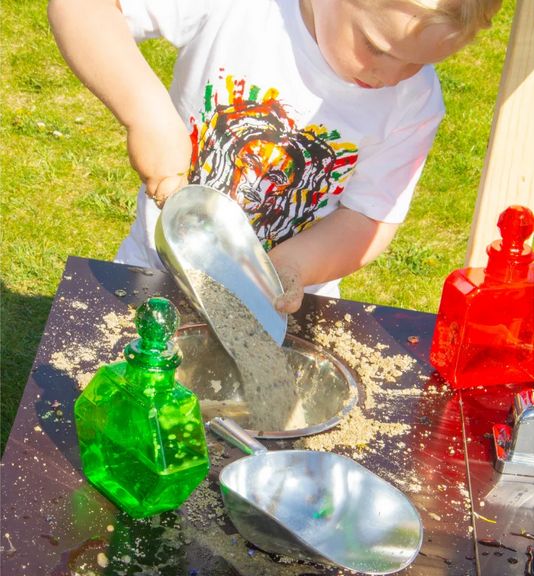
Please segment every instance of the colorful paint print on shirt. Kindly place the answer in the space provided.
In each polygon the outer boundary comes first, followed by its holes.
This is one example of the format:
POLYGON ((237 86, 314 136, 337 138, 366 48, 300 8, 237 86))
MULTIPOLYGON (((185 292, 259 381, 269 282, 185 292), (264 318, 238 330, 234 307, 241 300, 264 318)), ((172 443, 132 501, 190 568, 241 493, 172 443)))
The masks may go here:
POLYGON ((260 87, 251 85, 245 98, 245 81, 225 76, 226 101, 208 84, 205 88, 201 127, 192 119, 193 154, 190 182, 208 185, 231 195, 244 209, 258 237, 267 249, 303 230, 321 217, 320 210, 330 202, 335 202, 344 188, 345 182, 355 168, 358 157, 358 147, 353 143, 341 142, 340 134, 321 125, 310 125, 300 128, 279 99, 279 93, 271 87, 261 95, 260 87))

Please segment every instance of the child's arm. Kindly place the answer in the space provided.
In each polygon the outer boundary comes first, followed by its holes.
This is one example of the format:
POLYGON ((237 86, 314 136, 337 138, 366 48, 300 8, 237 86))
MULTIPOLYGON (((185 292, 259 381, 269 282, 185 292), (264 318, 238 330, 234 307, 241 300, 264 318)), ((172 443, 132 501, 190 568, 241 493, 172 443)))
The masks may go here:
POLYGON ((300 307, 303 295, 303 287, 343 277, 355 271, 372 261, 386 249, 395 235, 398 225, 375 221, 353 210, 341 207, 306 230, 275 247, 269 254, 280 276, 286 293, 275 302, 276 307, 281 311, 289 313, 294 312, 300 307))
POLYGON ((119 0, 50 0, 49 5, 49 19, 58 45, 65 59, 75 73, 82 81, 112 112, 127 129, 128 149, 131 163, 147 186, 147 193, 161 205, 167 196, 186 183, 185 175, 190 165, 191 144, 187 129, 178 115, 165 87, 142 56, 121 13, 119 0))

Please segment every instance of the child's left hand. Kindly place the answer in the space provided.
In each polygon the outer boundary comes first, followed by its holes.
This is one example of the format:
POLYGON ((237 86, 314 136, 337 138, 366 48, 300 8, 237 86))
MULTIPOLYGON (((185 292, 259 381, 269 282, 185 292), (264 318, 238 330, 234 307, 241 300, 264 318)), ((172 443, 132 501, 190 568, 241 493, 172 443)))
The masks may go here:
POLYGON ((340 278, 352 273, 371 261, 384 251, 392 240, 398 225, 374 220, 356 211, 344 207, 340 207, 298 234, 278 244, 269 252, 269 256, 278 273, 285 293, 274 300, 274 307, 281 312, 292 313, 297 311, 302 303, 305 286, 310 286, 340 278))
POLYGON ((297 311, 301 306, 304 294, 304 290, 299 271, 292 267, 286 265, 276 269, 284 290, 283 294, 275 298, 273 304, 276 310, 282 313, 292 313, 297 311))

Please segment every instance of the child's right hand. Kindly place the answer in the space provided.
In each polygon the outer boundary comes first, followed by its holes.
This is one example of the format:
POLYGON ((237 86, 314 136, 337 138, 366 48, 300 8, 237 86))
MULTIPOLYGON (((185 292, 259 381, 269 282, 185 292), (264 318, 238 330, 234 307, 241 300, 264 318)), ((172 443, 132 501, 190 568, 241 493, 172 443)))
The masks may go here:
POLYGON ((187 175, 186 173, 175 176, 164 177, 158 184, 153 192, 150 192, 147 183, 146 193, 149 198, 153 199, 157 206, 161 209, 169 197, 188 184, 187 175))
POLYGON ((158 113, 148 127, 143 121, 128 128, 128 150, 131 163, 146 186, 146 193, 161 208, 169 197, 188 183, 188 175, 191 153, 191 142, 185 126, 177 114, 174 112, 163 119, 158 113))

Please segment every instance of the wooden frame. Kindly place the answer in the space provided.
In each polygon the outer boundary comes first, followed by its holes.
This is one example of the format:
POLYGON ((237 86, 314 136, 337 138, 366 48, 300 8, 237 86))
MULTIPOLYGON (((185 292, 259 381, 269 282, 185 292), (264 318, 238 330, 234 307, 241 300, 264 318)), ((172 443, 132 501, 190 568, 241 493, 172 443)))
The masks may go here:
POLYGON ((510 205, 521 204, 534 210, 534 0, 517 0, 514 18, 512 27, 495 110, 488 148, 479 188, 467 251, 465 266, 484 267, 487 262, 486 248, 492 241, 500 238, 497 222, 499 214, 510 205))

